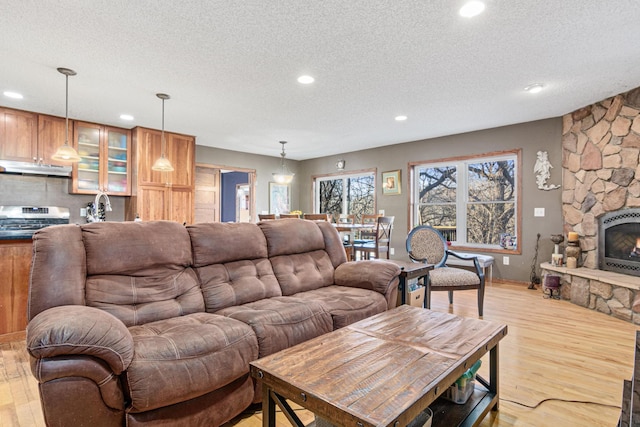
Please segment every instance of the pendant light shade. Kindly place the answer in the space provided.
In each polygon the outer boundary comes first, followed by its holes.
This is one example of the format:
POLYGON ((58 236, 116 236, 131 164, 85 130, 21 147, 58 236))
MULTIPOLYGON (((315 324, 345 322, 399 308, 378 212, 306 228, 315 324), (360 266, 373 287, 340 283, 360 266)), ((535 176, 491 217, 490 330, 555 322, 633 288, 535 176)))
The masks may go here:
POLYGON ((73 147, 69 145, 68 140, 68 97, 68 80, 69 76, 75 76, 76 72, 67 68, 57 68, 57 71, 65 75, 66 81, 65 124, 65 141, 63 145, 58 148, 52 156, 52 159, 57 161, 73 163, 74 162, 79 162, 81 158, 73 147))
POLYGON ((155 95, 162 100, 162 122, 161 145, 161 155, 155 162, 152 167, 152 170, 156 171, 165 172, 170 172, 174 171, 174 169, 170 162, 166 157, 166 146, 164 130, 164 101, 171 98, 168 94, 159 93, 155 95))
POLYGON ((287 184, 291 183, 295 174, 289 170, 286 166, 285 161, 285 157, 286 155, 284 146, 288 142, 284 141, 280 141, 280 144, 282 144, 281 161, 281 165, 279 171, 272 174, 273 178, 276 183, 283 184, 287 184))

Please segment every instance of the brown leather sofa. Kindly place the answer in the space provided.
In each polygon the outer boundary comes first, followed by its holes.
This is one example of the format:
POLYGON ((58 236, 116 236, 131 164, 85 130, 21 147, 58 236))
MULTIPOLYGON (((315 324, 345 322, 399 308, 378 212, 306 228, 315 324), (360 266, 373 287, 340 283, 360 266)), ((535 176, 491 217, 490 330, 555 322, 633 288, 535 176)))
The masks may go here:
POLYGON ((293 219, 257 223, 207 223, 185 227, 173 222, 131 222, 52 226, 34 234, 28 314, 27 343, 33 375, 37 378, 45 420, 49 426, 217 426, 231 419, 262 397, 258 385, 249 375, 249 362, 393 307, 396 303, 399 269, 395 264, 382 261, 347 262, 340 236, 330 223, 293 219))

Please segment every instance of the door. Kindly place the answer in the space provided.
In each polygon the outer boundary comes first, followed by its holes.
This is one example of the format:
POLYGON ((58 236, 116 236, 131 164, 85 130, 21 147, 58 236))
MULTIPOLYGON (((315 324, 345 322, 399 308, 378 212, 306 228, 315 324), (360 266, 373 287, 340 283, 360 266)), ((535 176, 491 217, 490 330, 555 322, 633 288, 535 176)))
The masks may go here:
POLYGON ((220 175, 220 169, 209 167, 196 166, 195 179, 195 198, 194 223, 211 222, 220 222, 220 211, 219 207, 220 203, 219 197, 220 175))
POLYGON ((251 169, 205 164, 196 164, 196 188, 194 200, 195 222, 205 222, 236 221, 236 199, 237 193, 236 184, 248 185, 247 198, 248 212, 242 212, 242 222, 256 222, 255 203, 255 191, 256 173, 255 169, 251 169), (231 179, 224 179, 223 175, 238 173, 245 174, 241 182, 235 182, 231 179), (226 199, 223 194, 223 181, 227 181, 229 188, 226 199), (223 211, 227 212, 228 216, 222 215, 223 211), (229 183, 233 182, 232 189, 229 183))

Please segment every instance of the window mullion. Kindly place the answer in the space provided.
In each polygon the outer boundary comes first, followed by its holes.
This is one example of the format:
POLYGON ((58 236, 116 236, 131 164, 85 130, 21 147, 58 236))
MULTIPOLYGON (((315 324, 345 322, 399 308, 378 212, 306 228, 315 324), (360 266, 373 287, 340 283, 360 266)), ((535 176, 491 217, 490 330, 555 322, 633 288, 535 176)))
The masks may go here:
POLYGON ((456 244, 467 244, 466 230, 467 228, 466 211, 466 206, 468 190, 466 165, 463 161, 456 164, 457 171, 458 191, 456 195, 456 244))

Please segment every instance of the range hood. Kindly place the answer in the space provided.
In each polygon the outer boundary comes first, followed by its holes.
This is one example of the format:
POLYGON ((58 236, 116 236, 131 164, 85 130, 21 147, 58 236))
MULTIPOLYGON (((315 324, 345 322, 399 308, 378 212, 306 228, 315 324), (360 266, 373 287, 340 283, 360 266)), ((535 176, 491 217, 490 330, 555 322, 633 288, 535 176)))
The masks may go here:
POLYGON ((71 177, 72 166, 63 166, 40 164, 33 162, 20 162, 16 161, 0 160, 0 173, 28 174, 33 175, 41 175, 63 177, 71 177))

